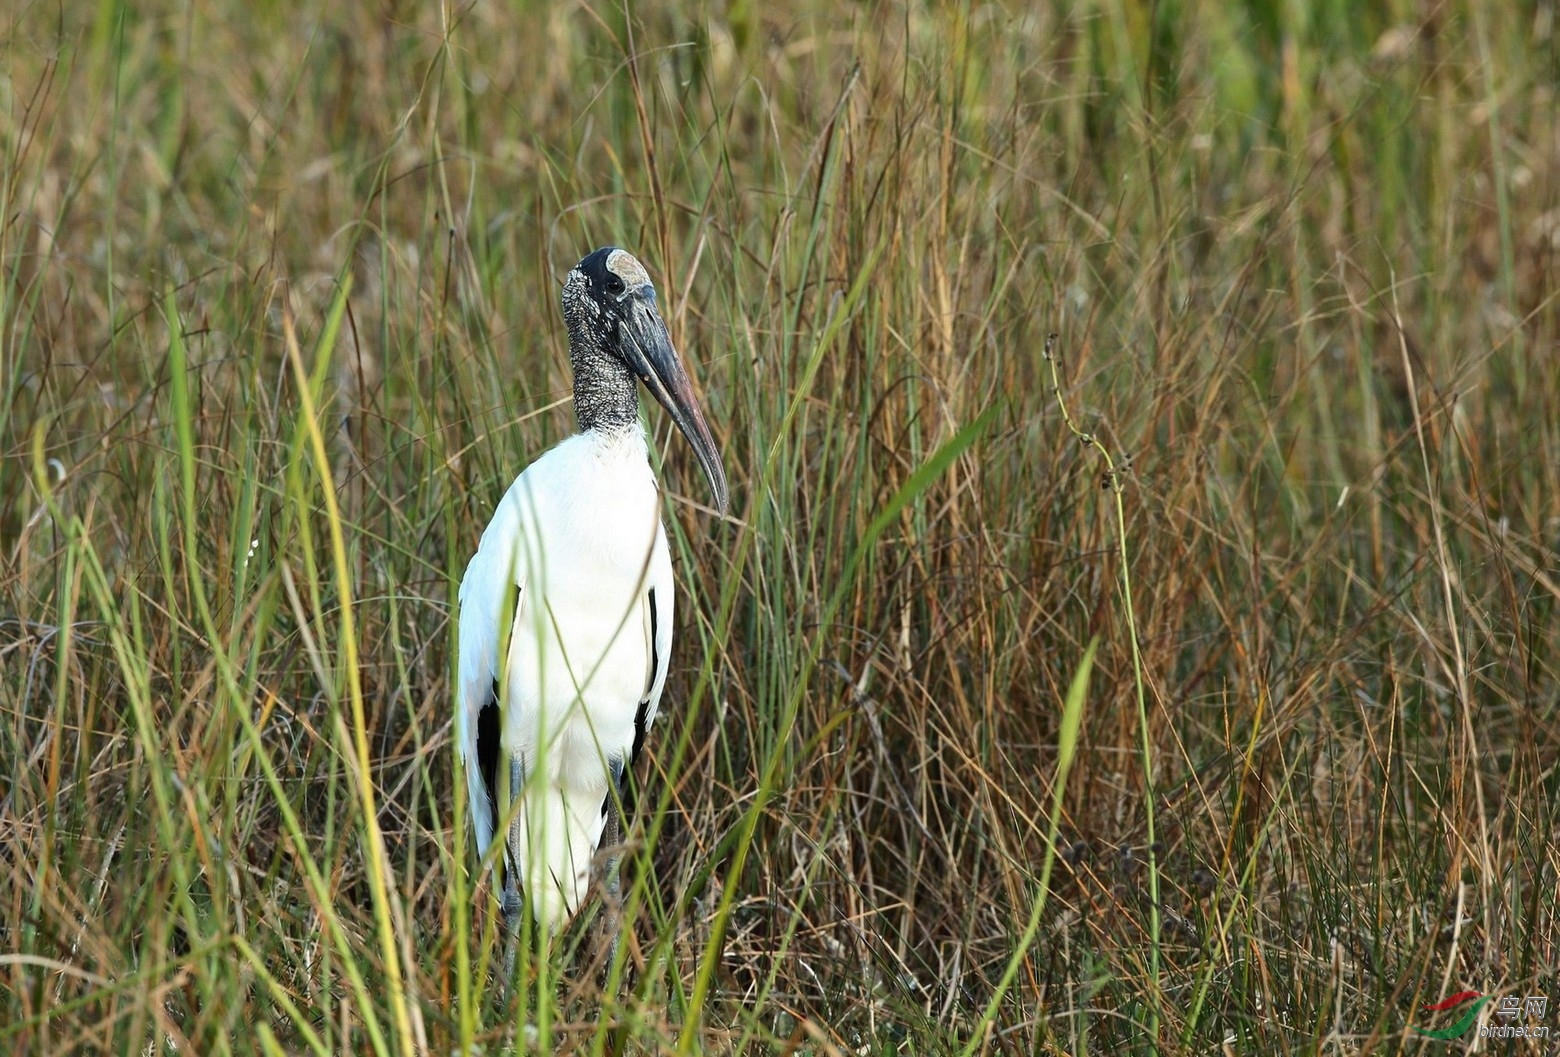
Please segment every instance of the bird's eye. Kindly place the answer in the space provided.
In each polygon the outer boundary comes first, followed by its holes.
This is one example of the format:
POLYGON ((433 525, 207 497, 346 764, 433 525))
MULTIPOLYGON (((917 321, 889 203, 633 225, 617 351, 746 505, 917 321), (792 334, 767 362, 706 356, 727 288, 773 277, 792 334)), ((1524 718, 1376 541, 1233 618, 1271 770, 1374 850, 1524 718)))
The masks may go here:
POLYGON ((609 274, 605 283, 606 290, 611 294, 615 296, 620 295, 624 292, 626 287, 623 280, 614 274, 609 274))

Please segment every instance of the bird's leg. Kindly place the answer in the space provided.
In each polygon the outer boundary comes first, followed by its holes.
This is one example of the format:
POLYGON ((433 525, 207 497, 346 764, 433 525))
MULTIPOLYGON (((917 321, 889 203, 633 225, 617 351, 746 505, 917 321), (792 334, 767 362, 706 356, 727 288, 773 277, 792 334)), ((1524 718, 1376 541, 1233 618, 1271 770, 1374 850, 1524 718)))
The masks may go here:
POLYGON ((615 798, 610 807, 608 824, 603 844, 614 851, 606 866, 606 875, 603 890, 603 902, 604 910, 602 927, 606 929, 609 940, 606 950, 604 972, 609 974, 617 953, 619 940, 621 903, 621 851, 616 849, 622 840, 621 809, 615 798))
MULTIPOLYGON (((513 975, 522 922, 523 902, 520 892, 519 858, 511 842, 514 832, 513 827, 505 840, 505 846, 501 907, 506 933, 505 951, 503 967, 503 993, 507 995, 513 985, 513 975)), ((510 758, 510 794, 512 799, 521 795, 524 778, 523 766, 518 758, 510 758)))
MULTIPOLYGON (((620 940, 622 900, 621 881, 623 862, 622 847, 622 803, 614 796, 611 806, 608 824, 603 845, 612 851, 606 865, 602 898, 603 910, 601 927, 607 930, 605 956, 600 978, 604 993, 611 978, 620 940)), ((627 1029, 625 1025, 619 1024, 608 1031, 606 1053, 612 1057, 618 1057, 623 1051, 627 1029)), ((619 988, 624 980, 620 977, 619 988)))
POLYGON ((503 961, 502 993, 507 995, 513 985, 513 974, 520 934, 523 905, 518 886, 515 869, 505 870, 505 879, 500 898, 505 930, 505 951, 503 961))

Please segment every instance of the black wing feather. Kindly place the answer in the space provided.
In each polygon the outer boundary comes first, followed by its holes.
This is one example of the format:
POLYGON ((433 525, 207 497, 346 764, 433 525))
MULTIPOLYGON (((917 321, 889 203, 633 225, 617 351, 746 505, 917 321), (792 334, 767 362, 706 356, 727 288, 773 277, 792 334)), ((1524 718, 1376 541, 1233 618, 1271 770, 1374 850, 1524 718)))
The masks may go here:
POLYGON ((488 796, 490 827, 496 830, 498 819, 498 805, 496 793, 497 766, 500 753, 501 725, 501 715, 498 701, 499 685, 495 677, 488 700, 479 711, 477 721, 477 760, 483 784, 488 796))
POLYGON ((642 750, 647 730, 647 716, 654 685, 660 669, 660 660, 656 646, 658 630, 658 616, 656 604, 655 590, 652 586, 648 593, 648 604, 650 611, 650 672, 644 695, 639 704, 635 718, 635 734, 627 769, 631 770, 642 750))
MULTIPOLYGON (((647 602, 650 612, 650 656, 649 675, 644 694, 637 708, 634 723, 634 738, 628 759, 612 758, 610 765, 625 817, 632 811, 632 770, 642 750, 646 738, 648 715, 653 689, 659 675, 662 661, 657 650, 658 615, 655 590, 652 586, 648 592, 647 602)), ((602 811, 604 818, 610 809, 612 797, 610 791, 603 804, 602 811)))

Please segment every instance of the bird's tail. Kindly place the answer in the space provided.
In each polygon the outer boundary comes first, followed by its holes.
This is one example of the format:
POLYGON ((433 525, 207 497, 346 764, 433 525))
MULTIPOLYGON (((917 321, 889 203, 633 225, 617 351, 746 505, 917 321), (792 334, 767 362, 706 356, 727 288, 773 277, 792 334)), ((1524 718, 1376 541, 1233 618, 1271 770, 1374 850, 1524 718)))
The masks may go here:
POLYGON ((558 932, 578 910, 589 888, 594 851, 604 829, 603 797, 580 797, 550 783, 528 782, 521 793, 523 803, 509 834, 510 852, 520 871, 525 899, 539 928, 549 934, 558 932))

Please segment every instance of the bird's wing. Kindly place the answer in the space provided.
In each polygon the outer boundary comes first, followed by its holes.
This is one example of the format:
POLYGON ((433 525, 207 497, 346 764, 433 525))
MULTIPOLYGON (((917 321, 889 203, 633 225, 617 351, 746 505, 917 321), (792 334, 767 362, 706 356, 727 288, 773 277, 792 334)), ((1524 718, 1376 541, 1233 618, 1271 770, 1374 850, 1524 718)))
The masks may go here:
POLYGON ((480 855, 486 854, 498 820, 498 785, 500 770, 502 719, 499 698, 502 659, 508 655, 508 638, 523 611, 526 595, 518 509, 506 499, 500 504, 464 574, 459 594, 459 678, 456 722, 458 747, 465 764, 473 830, 480 855))
POLYGON ((646 674, 645 689, 636 709, 633 739, 627 758, 614 768, 620 795, 625 798, 625 811, 628 807, 630 775, 643 747, 647 734, 657 715, 669 668, 672 640, 674 586, 669 554, 663 533, 659 528, 640 608, 646 647, 646 674))

